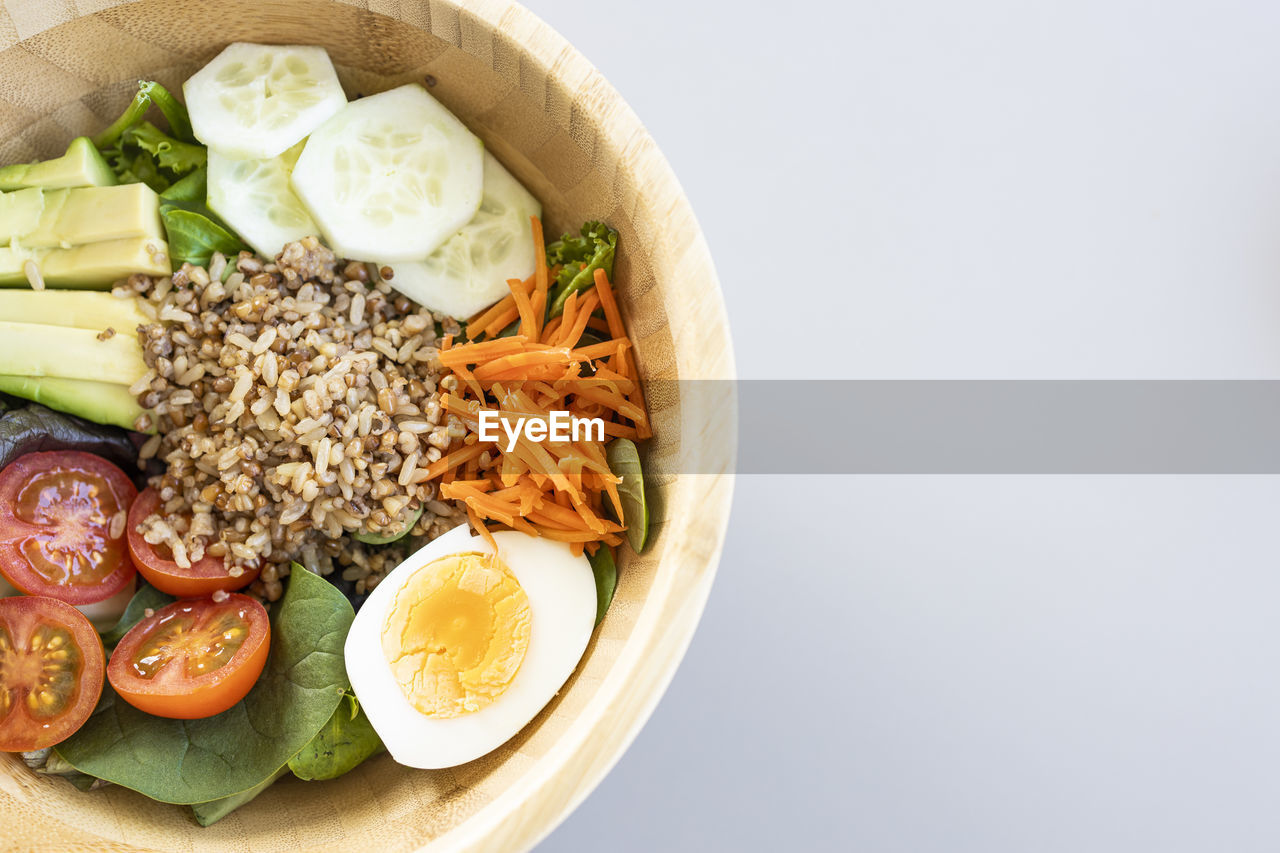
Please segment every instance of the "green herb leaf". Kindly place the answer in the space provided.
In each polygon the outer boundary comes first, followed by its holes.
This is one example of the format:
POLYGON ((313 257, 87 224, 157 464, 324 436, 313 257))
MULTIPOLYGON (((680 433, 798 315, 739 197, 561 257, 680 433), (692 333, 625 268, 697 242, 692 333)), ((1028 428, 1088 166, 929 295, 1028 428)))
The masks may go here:
POLYGON ((231 258, 247 247, 236 235, 206 215, 188 208, 180 202, 162 204, 161 216, 168 238, 170 255, 176 268, 183 262, 189 262, 197 266, 207 266, 212 255, 215 250, 231 258))
POLYGON ((207 162, 207 151, 203 146, 182 142, 166 134, 148 121, 143 121, 126 131, 122 139, 122 146, 134 145, 151 155, 161 169, 167 170, 175 176, 187 175, 194 170, 205 166, 207 162))
POLYGON ((612 277, 614 260, 618 239, 618 232, 600 221, 586 222, 580 230, 579 238, 568 234, 547 246, 547 263, 552 266, 559 264, 564 266, 557 277, 549 317, 560 315, 569 296, 573 292, 589 288, 593 284, 595 268, 603 269, 608 277, 612 277))
POLYGON ((192 812, 196 820, 201 826, 208 827, 254 799, 288 772, 288 766, 281 769, 260 784, 246 791, 227 797, 203 803, 196 803, 191 805, 192 812))
POLYGON ((170 179, 160 171, 153 157, 147 152, 134 148, 124 150, 117 148, 103 151, 121 184, 136 183, 143 183, 158 193, 164 192, 172 183, 170 179))
POLYGON ((594 555, 590 555, 589 559, 595 580, 597 595, 597 613, 595 622, 597 626, 602 622, 616 590, 617 580, 617 571, 611 548, 602 543, 594 555))
POLYGON ((386 749, 353 695, 349 693, 346 697, 349 701, 340 702, 329 721, 321 730, 289 763, 289 768, 298 778, 306 780, 324 780, 336 778, 350 771, 368 758, 386 749))
MULTIPOLYGON (((631 547, 637 554, 642 551, 646 541, 649 522, 648 510, 645 495, 643 473, 636 445, 628 439, 616 438, 606 446, 606 455, 610 470, 623 480, 617 487, 623 510, 623 522, 626 526, 626 536, 631 547)), ((612 515, 612 506, 606 501, 606 505, 612 515)))
POLYGON ((150 716, 126 704, 108 686, 96 710, 80 730, 56 747, 56 752, 81 772, 114 782, 162 802, 186 804, 207 803, 248 792, 275 776, 327 723, 348 687, 342 649, 355 612, 342 594, 327 581, 295 564, 283 599, 272 608, 271 650, 263 674, 245 699, 227 711, 206 719, 176 720, 150 716))
POLYGON ((128 604, 116 625, 108 631, 102 633, 103 645, 109 648, 119 643, 126 633, 146 616, 146 609, 159 610, 177 599, 143 582, 128 604))
POLYGON ((139 81, 139 89, 134 98, 119 118, 90 141, 101 150, 118 147, 121 139, 128 130, 143 120, 152 103, 159 107, 169 124, 172 135, 183 142, 196 143, 187 110, 165 87, 153 81, 139 81))
POLYGON ((187 108, 180 102, 162 85, 153 81, 140 81, 140 93, 146 93, 159 109, 169 125, 171 134, 181 141, 194 144, 199 142, 194 134, 187 108))

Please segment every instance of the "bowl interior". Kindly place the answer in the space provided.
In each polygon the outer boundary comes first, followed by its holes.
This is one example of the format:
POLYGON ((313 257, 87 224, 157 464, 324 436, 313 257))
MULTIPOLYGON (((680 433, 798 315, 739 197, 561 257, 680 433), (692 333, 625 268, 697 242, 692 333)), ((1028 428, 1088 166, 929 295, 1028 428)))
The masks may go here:
MULTIPOLYGON (((647 379, 732 378, 732 365, 722 303, 702 238, 670 171, 634 116, 593 69, 552 31, 520 7, 500 1, 469 5, 467 12, 443 2, 367 3, 387 15, 339 2, 145 0, 80 2, 78 17, 60 3, 9 1, 0 11, 0 164, 55 156, 74 135, 94 133, 120 113, 140 79, 155 79, 179 93, 182 81, 231 41, 325 45, 350 96, 373 93, 413 80, 428 85, 542 201, 547 234, 558 234, 589 219, 604 219, 622 234, 615 276, 642 372, 647 379)), ((710 585, 728 513, 729 485, 723 476, 676 477, 679 472, 727 472, 733 457, 733 402, 727 389, 691 402, 674 390, 650 400, 655 435, 648 452, 654 536, 644 556, 623 561, 616 599, 574 678, 537 720, 508 745, 473 763, 445 771, 411 771, 382 756, 335 782, 282 782, 214 827, 198 828, 183 807, 158 805, 118 786, 83 795, 64 783, 29 774, 12 755, 0 758, 0 824, 16 847, 105 843, 113 849, 205 850, 344 849, 375 838, 379 849, 517 849, 531 845, 598 781, 646 718, 682 655, 710 585)))

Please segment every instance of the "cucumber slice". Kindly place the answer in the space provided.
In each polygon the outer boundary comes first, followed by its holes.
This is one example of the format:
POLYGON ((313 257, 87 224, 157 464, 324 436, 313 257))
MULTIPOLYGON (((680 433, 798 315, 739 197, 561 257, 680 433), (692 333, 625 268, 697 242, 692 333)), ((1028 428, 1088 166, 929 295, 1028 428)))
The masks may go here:
POLYGON ((483 198, 473 219, 424 261, 394 264, 393 287, 426 307, 456 318, 469 317, 504 297, 509 291, 507 279, 524 280, 534 273, 536 258, 530 217, 541 216, 541 205, 491 154, 485 151, 483 170, 483 198))
POLYGON ((289 176, 305 144, 301 142, 276 157, 263 160, 242 160, 230 159, 213 150, 209 151, 207 200, 209 207, 259 253, 265 257, 274 258, 286 243, 311 235, 320 235, 318 227, 292 189, 289 176))
POLYGON ((346 259, 393 262, 424 259, 472 219, 480 205, 483 185, 483 144, 458 119, 416 83, 351 102, 310 136, 292 174, 292 186, 320 227, 329 246, 346 259))
POLYGON ((346 99, 328 55, 322 47, 263 45, 233 43, 184 83, 183 89, 195 136, 211 150, 233 159, 267 159, 278 156, 305 138, 346 104, 346 99))

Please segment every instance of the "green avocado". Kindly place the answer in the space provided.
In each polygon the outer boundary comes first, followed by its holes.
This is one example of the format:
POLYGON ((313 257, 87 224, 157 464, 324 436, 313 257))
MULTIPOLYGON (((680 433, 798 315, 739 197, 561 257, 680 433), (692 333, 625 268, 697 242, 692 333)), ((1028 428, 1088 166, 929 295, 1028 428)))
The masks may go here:
POLYGON ((83 187, 67 189, 29 188, 0 194, 0 246, 17 246, 30 249, 68 247, 129 238, 150 238, 163 241, 164 233, 160 217, 160 199, 145 183, 105 187, 83 187))
POLYGON ((119 183, 103 156, 87 137, 78 137, 71 142, 63 156, 49 160, 27 164, 15 164, 0 168, 0 190, 7 191, 33 187, 58 188, 92 186, 110 186, 119 183))
POLYGON ((93 330, 29 323, 16 323, 0 320, 0 373, 10 376, 31 377, 52 377, 83 380, 130 386, 139 380, 147 370, 136 334, 116 334, 103 341, 93 330))
POLYGON ((9 322, 61 326, 93 330, 96 334, 110 328, 121 334, 133 334, 139 326, 153 322, 140 308, 141 300, 137 297, 120 297, 110 293, 78 290, 50 290, 38 291, 14 288, 0 288, 0 317, 9 322))
POLYGON ((133 430, 135 421, 144 411, 124 385, 103 382, 55 377, 41 377, 0 375, 0 391, 37 402, 56 410, 76 415, 97 423, 114 425, 133 430))
POLYGON ((123 238, 63 248, 0 247, 0 287, 30 287, 28 262, 32 262, 48 288, 109 290, 113 282, 135 273, 157 276, 170 274, 172 270, 165 241, 149 237, 123 238))

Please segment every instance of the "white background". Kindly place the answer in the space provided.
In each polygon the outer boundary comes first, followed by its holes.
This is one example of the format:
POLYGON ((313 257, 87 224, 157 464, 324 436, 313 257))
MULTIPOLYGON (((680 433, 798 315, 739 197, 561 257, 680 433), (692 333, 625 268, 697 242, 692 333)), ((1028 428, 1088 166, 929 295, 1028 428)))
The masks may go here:
MULTIPOLYGON (((710 242, 724 289, 743 378, 1280 378, 1280 7, 1260 2, 799 2, 528 0, 530 6, 597 65, 641 116, 680 176, 710 242)), ((546 851, 1273 851, 1280 848, 1280 647, 1275 640, 1280 591, 1275 535, 1280 482, 1268 477, 740 477, 721 573, 689 655, 650 724, 599 790, 539 848, 546 851)))

